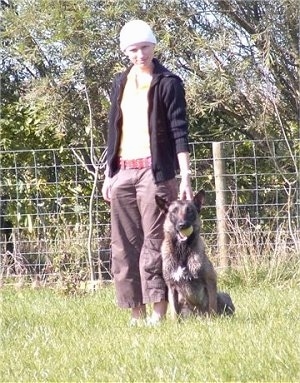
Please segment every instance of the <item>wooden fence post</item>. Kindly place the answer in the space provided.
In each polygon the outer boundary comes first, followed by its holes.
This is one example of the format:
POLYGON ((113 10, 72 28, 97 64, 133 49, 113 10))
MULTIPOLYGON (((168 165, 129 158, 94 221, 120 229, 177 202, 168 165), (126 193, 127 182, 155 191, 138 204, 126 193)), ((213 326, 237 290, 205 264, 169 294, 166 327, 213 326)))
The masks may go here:
POLYGON ((213 153, 214 175, 215 181, 216 203, 217 234, 218 248, 218 252, 220 267, 223 269, 227 268, 229 264, 228 247, 228 239, 226 219, 226 189, 227 191, 225 172, 225 161, 223 151, 223 144, 220 142, 213 142, 213 153))

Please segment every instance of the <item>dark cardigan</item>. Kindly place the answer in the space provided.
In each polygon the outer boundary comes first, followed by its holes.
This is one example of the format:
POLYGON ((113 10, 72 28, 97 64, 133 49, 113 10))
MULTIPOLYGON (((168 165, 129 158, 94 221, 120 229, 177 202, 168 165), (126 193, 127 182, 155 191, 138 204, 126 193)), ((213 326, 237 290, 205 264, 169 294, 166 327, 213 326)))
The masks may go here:
MULTIPOLYGON (((152 163, 152 170, 155 183, 157 183, 174 178, 179 169, 177 153, 182 152, 189 152, 188 135, 188 127, 186 115, 186 108, 185 93, 182 80, 159 63, 158 59, 153 59, 154 66, 153 77, 149 90, 148 97, 149 106, 148 113, 150 144, 152 163)), ((116 76, 113 82, 111 97, 111 105, 108 124, 107 153, 108 175, 111 177, 117 173, 119 169, 119 163, 118 155, 121 137, 122 121, 122 115, 120 105, 124 88, 127 80, 127 75, 132 67, 129 67, 126 71, 116 76)))

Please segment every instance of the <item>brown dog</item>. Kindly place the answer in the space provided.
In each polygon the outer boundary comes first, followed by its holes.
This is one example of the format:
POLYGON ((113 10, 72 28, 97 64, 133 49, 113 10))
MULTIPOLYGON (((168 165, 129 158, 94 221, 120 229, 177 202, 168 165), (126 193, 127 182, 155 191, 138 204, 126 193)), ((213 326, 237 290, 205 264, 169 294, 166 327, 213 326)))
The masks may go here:
POLYGON ((177 200, 170 203, 156 194, 156 202, 159 207, 166 215, 166 219, 164 225, 164 239, 161 250, 162 254, 163 270, 163 275, 168 287, 169 302, 172 316, 177 317, 178 315, 185 316, 192 313, 197 314, 232 314, 235 309, 230 297, 227 293, 217 293, 217 277, 213 265, 205 253, 205 247, 200 235, 201 224, 200 226, 199 212, 204 201, 205 193, 203 189, 197 193, 192 201, 187 201, 177 200))

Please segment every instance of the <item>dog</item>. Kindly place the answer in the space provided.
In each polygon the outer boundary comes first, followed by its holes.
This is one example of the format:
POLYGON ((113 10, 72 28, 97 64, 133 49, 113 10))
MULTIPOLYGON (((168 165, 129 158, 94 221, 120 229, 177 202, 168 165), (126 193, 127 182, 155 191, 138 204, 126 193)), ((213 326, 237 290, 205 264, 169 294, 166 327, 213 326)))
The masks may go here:
POLYGON ((192 314, 199 315, 220 315, 224 314, 229 315, 233 314, 235 310, 231 297, 226 292, 217 292, 217 276, 212 263, 207 256, 205 252, 205 245, 200 235, 201 225, 199 215, 202 206, 204 202, 205 194, 205 190, 201 190, 194 196, 193 201, 179 200, 169 202, 158 195, 155 196, 156 203, 161 211, 165 213, 166 216, 164 224, 164 239, 161 247, 163 276, 168 288, 168 297, 172 318, 182 317, 186 317, 192 314))

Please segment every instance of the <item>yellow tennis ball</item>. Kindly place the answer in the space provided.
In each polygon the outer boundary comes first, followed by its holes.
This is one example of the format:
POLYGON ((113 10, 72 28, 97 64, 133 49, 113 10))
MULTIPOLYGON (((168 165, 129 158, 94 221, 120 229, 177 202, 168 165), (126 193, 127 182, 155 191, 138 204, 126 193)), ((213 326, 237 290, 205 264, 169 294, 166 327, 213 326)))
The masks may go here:
POLYGON ((180 230, 181 235, 186 236, 184 237, 189 237, 193 232, 193 226, 191 226, 185 229, 180 230))

